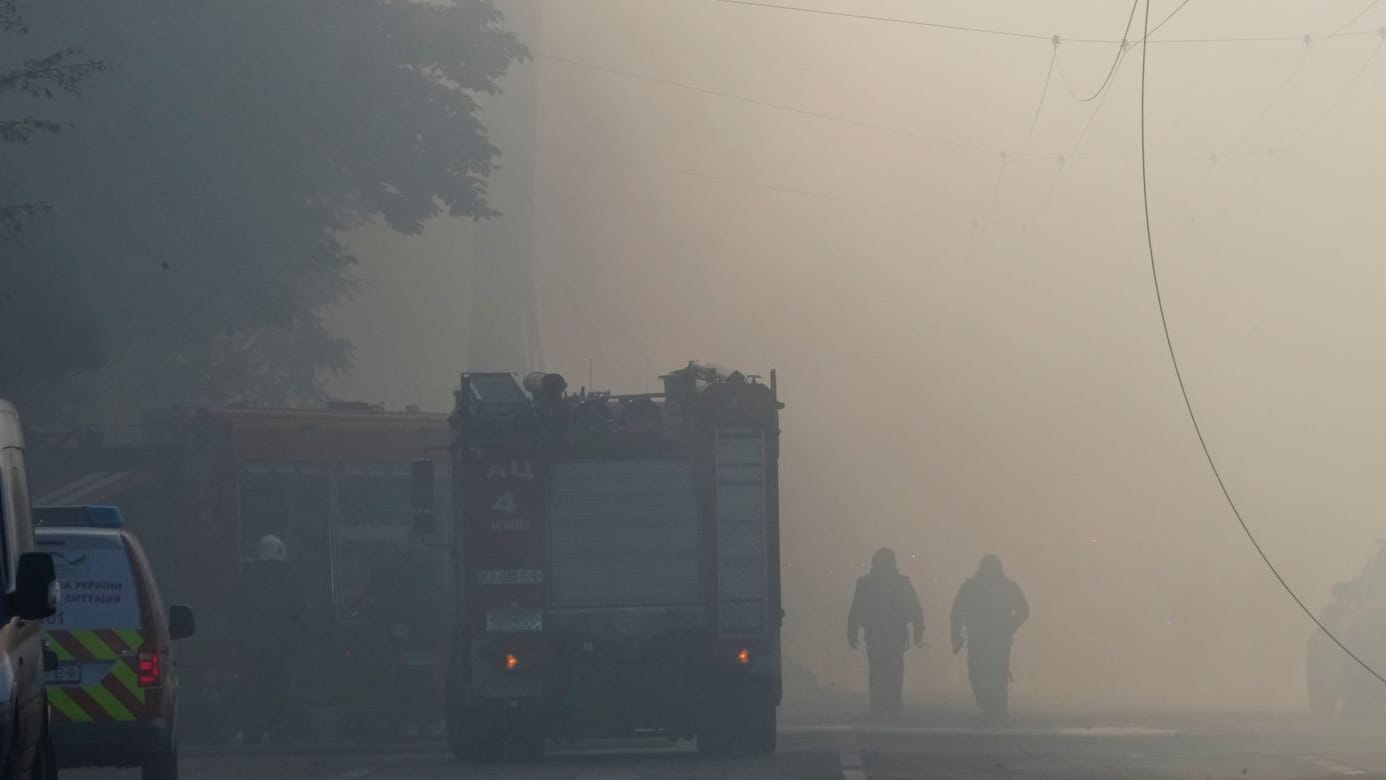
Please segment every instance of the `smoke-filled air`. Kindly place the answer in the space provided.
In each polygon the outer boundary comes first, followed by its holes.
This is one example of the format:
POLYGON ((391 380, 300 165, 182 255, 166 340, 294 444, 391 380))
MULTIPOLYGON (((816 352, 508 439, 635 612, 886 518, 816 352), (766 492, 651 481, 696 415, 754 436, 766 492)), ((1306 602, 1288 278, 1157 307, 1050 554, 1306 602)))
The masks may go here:
MULTIPOLYGON (((0 0, 0 396, 13 402, 41 553, 114 528, 143 544, 127 591, 196 612, 197 634, 89 615, 103 574, 57 561, 48 699, 57 764, 111 765, 66 726, 140 717, 162 683, 120 688, 180 652, 182 743, 249 757, 263 738, 311 755, 349 741, 413 756, 449 751, 507 777, 605 776, 607 763, 567 764, 589 739, 613 740, 612 777, 759 777, 757 765, 662 764, 621 740, 653 736, 718 757, 828 755, 825 777, 972 777, 967 751, 939 734, 980 733, 976 767, 1022 766, 992 732, 1061 740, 1063 729, 1148 728, 1148 741, 1217 725, 1285 745, 1283 760, 1228 758, 1228 772, 1265 762, 1298 778, 1386 767, 1378 749, 1291 743, 1264 730, 1347 740, 1386 711, 1386 579, 1386 361, 1381 189, 1386 183, 1386 4, 1364 0, 497 0, 106 3, 0 0), (961 752, 945 767, 890 745, 905 732, 961 752), (128 656, 130 668, 93 690, 91 664, 128 656)), ((443 777, 471 769, 425 758, 333 764, 340 776, 443 777)), ((237 778, 234 770, 184 752, 184 775, 237 778)), ((1177 763, 1150 777, 1221 776, 1213 764, 1177 763)), ((113 761, 173 778, 168 773, 143 755, 113 761)), ((803 757, 776 776, 821 776, 803 757)), ((1104 776, 1075 763, 1054 777, 1104 776)), ((1166 755, 1142 742, 1120 755, 1166 755)))
MULTIPOLYGON (((579 384, 641 393, 686 358, 779 370, 783 391, 785 654, 823 685, 859 688, 865 661, 840 639, 853 584, 878 546, 893 546, 919 591, 935 641, 908 683, 922 697, 967 696, 966 673, 943 648, 950 600, 982 554, 995 552, 1028 588, 1036 615, 1015 656, 1016 694, 1055 706, 1300 707, 1307 622, 1262 564, 1227 507, 1191 429, 1161 330, 1146 241, 1140 165, 1139 52, 1130 45, 1107 86, 1099 91, 1118 45, 1078 39, 1119 39, 1130 7, 1113 2, 928 3, 929 16, 955 23, 1042 33, 1037 39, 979 36, 901 24, 714 3, 625 1, 547 4, 531 39, 533 61, 514 70, 537 92, 532 293, 545 364, 579 384)), ((1375 257, 1376 189, 1383 180, 1380 37, 1368 19, 1354 28, 1373 34, 1317 40, 1353 15, 1355 3, 1193 3, 1167 24, 1168 37, 1296 37, 1278 43, 1167 43, 1149 48, 1146 114, 1151 223, 1171 333, 1195 410, 1230 493, 1284 576, 1316 610, 1335 582, 1356 577, 1386 535, 1381 357, 1383 274, 1375 257)), ((363 234, 362 293, 338 315, 357 347, 357 369, 337 392, 397 403, 446 404, 479 293, 457 269, 474 256, 477 226, 442 222, 413 240, 363 234)), ((871 15, 917 19, 919 3, 880 2, 871 15)))

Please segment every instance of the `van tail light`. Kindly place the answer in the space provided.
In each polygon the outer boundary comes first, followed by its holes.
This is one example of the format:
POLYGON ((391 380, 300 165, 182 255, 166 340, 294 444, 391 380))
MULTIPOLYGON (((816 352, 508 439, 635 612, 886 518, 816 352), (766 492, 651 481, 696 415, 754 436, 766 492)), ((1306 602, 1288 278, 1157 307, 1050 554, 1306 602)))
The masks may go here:
POLYGON ((158 652, 142 651, 138 659, 138 682, 141 687, 156 687, 162 683, 162 665, 161 656, 158 652))

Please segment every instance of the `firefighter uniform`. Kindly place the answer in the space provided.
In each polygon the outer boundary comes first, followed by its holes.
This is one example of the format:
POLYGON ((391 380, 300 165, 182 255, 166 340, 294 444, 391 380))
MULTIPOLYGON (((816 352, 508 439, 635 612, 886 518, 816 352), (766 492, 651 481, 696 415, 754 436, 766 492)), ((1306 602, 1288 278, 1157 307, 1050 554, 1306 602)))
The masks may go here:
POLYGON ((888 548, 880 548, 873 557, 871 573, 857 581, 848 621, 848 642, 854 649, 864 628, 869 670, 870 714, 872 718, 894 719, 900 715, 904 668, 903 656, 909 645, 911 627, 916 646, 923 644, 924 620, 922 609, 916 593, 908 578, 898 572, 894 552, 888 548))
POLYGON ((982 560, 977 573, 960 587, 951 611, 951 630, 954 653, 960 652, 966 644, 970 684, 985 720, 992 724, 1004 720, 1008 711, 1008 689, 1010 681, 1010 660, 1013 635, 1029 617, 1028 604, 1019 586, 1004 575, 1000 559, 994 555, 987 555, 982 560))

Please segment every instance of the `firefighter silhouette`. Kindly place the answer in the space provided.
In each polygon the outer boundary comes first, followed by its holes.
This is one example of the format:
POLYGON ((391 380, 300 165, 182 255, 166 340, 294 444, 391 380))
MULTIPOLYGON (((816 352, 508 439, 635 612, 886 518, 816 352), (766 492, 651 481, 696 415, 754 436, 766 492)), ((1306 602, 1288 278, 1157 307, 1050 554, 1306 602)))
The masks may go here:
POLYGON ((909 645, 912 630, 915 646, 923 647, 924 621, 922 609, 915 590, 907 577, 899 573, 894 552, 888 548, 880 548, 873 556, 870 574, 858 579, 848 619, 848 642, 853 649, 857 648, 860 635, 864 629, 869 670, 870 715, 872 719, 895 719, 900 715, 904 667, 903 656, 909 645))
POLYGON ((951 634, 954 653, 959 653, 966 645, 970 685, 986 722, 994 724, 1005 720, 1008 712, 1008 688, 1011 680, 1010 663, 1013 635, 1029 617, 1029 608, 1023 592, 1015 582, 1005 576, 999 556, 987 555, 982 558, 977 573, 960 587, 951 610, 951 634))
POLYGON ((246 743, 258 744, 266 734, 276 740, 283 737, 289 699, 295 635, 302 607, 298 587, 286 545, 276 535, 265 535, 258 540, 252 560, 245 565, 241 590, 240 634, 243 644, 247 684, 242 691, 244 697, 242 734, 246 743))

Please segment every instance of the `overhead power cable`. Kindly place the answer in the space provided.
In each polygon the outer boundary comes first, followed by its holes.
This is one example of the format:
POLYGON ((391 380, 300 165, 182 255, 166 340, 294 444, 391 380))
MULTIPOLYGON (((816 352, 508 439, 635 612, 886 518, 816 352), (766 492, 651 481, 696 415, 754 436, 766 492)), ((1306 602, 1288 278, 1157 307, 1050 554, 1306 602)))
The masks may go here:
POLYGON ((1167 24, 1189 4, 1190 0, 1182 0, 1182 2, 1171 11, 1164 19, 1144 33, 1140 41, 1143 44, 1167 24))
MULTIPOLYGON (((988 156, 1007 155, 1011 158, 1062 161, 1086 160, 1103 161, 1135 160, 1139 155, 1134 153, 1077 155, 1077 144, 1066 154, 1047 154, 995 148, 919 131, 757 98, 727 91, 709 88, 689 83, 550 54, 538 53, 537 58, 628 79, 641 81, 827 121, 891 134, 969 151, 988 156)), ((1207 152, 1150 155, 1150 159, 1173 160, 1209 159, 1213 155, 1207 152)), ((1226 150, 1215 153, 1219 157, 1245 156, 1264 153, 1264 149, 1226 150)), ((1079 138, 1085 137, 1105 99, 1107 91, 1088 121, 1079 138)), ((1288 144, 1281 149, 1287 149, 1295 144, 1288 144)))
POLYGON ((1224 148, 1223 153, 1231 149, 1238 147, 1259 127, 1294 81, 1308 59, 1312 48, 1312 39, 1305 37, 1303 50, 1293 66, 1270 97, 1266 100, 1252 121, 1248 122, 1242 131, 1224 148))
MULTIPOLYGON (((1268 176, 1280 158, 1283 151, 1324 142, 1333 138, 1312 140, 1312 132, 1339 109, 1386 47, 1386 31, 1377 31, 1378 41, 1377 45, 1338 92, 1328 108, 1304 126, 1304 130, 1287 142, 1261 150, 1266 160, 1252 177, 1246 189, 1250 192, 1258 192, 1260 183, 1268 176)), ((1305 49, 1274 95, 1268 100, 1254 121, 1248 124, 1228 145, 1223 153, 1210 156, 1211 161, 1203 180, 1204 185, 1213 178, 1221 159, 1232 156, 1231 149, 1243 146, 1245 141, 1264 119, 1280 96, 1286 91, 1307 60, 1313 41, 1306 36, 1304 41, 1305 49)), ((1233 204, 1201 214, 1200 219, 1233 211, 1240 204, 1233 204)), ((1185 211, 1197 192, 1206 189, 1201 185, 1191 191, 1184 204, 1185 211)))
POLYGON ((1081 102, 1090 102, 1102 95, 1112 80, 1123 58, 1128 45, 1129 34, 1140 0, 1133 0, 1130 12, 1111 64, 1103 80, 1092 94, 1082 98, 1072 88, 1060 67, 1060 76, 1065 88, 1073 98, 1081 102))
POLYGON ((1354 24, 1379 4, 1381 0, 1371 0, 1366 6, 1354 16, 1339 27, 1334 33, 1342 33, 1354 24))
POLYGON ((1020 146, 1020 155, 1025 154, 1043 111, 1052 78, 1056 69, 1058 49, 1058 39, 1054 38, 1051 56, 1035 111, 1023 141, 1020 146))
POLYGON ((1314 120, 1295 141, 1301 141, 1312 133, 1322 122, 1330 117, 1340 108, 1344 101, 1370 69, 1386 45, 1386 29, 1380 33, 1380 38, 1377 46, 1343 87, 1328 108, 1314 120))
MULTIPOLYGON (((754 0, 712 0, 725 4, 842 18, 913 26, 1018 39, 1053 41, 1054 35, 935 22, 917 19, 882 16, 781 4, 754 0)), ((1142 44, 1201 44, 1270 43, 1302 40, 1303 35, 1236 36, 1148 40, 1149 36, 1169 21, 1191 1, 1185 0, 1160 23, 1146 32, 1138 42, 1142 44)), ((1088 44, 1119 44, 1120 40, 1099 38, 1060 36, 1064 42, 1088 44)), ((1315 37, 1326 39, 1377 34, 1372 31, 1351 31, 1341 30, 1315 37)))
POLYGON ((553 55, 539 54, 539 58, 631 79, 645 81, 675 88, 829 121, 927 141, 934 143, 991 155, 998 154, 1000 150, 966 142, 912 130, 859 120, 847 117, 759 99, 730 92, 707 88, 687 83, 617 69, 553 55))
MULTIPOLYGON (((1173 341, 1161 287, 1152 229, 1147 158, 1146 124, 1148 41, 1142 40, 1141 55, 1139 115, 1141 162, 1141 181, 1145 229, 1151 274, 1163 333, 1171 363, 1187 413, 1206 461, 1225 500, 1241 529, 1261 560, 1289 597, 1318 629, 1363 669, 1385 685, 1386 678, 1355 653, 1328 628, 1318 618, 1291 586, 1268 556, 1248 524, 1232 496, 1218 468, 1192 404, 1173 341)), ((1146 0, 1145 27, 1148 38, 1149 24, 1150 0, 1146 0)))
POLYGON ((880 22, 902 24, 946 30, 1025 39, 1050 40, 1052 35, 1003 30, 933 22, 903 18, 879 16, 831 10, 782 5, 754 0, 715 0, 727 4, 747 6, 820 15, 880 22))
MULTIPOLYGON (((987 208, 984 214, 980 229, 984 230, 992 224, 994 214, 999 198, 1009 161, 1009 157, 1003 153, 1000 158, 997 174, 992 189, 987 208)), ((975 223, 973 229, 977 229, 975 223)))
MULTIPOLYGON (((1024 138, 1020 146, 1020 154, 1024 154, 1028 147, 1043 111, 1052 79, 1056 68, 1059 42, 1056 36, 1052 41, 1051 57, 1033 115, 1024 138)), ((990 199, 980 230, 985 232, 993 223, 993 219, 1004 181, 1010 157, 1006 152, 1000 152, 1000 163, 990 199)), ((969 248, 974 247, 976 243, 971 243, 969 248)))

